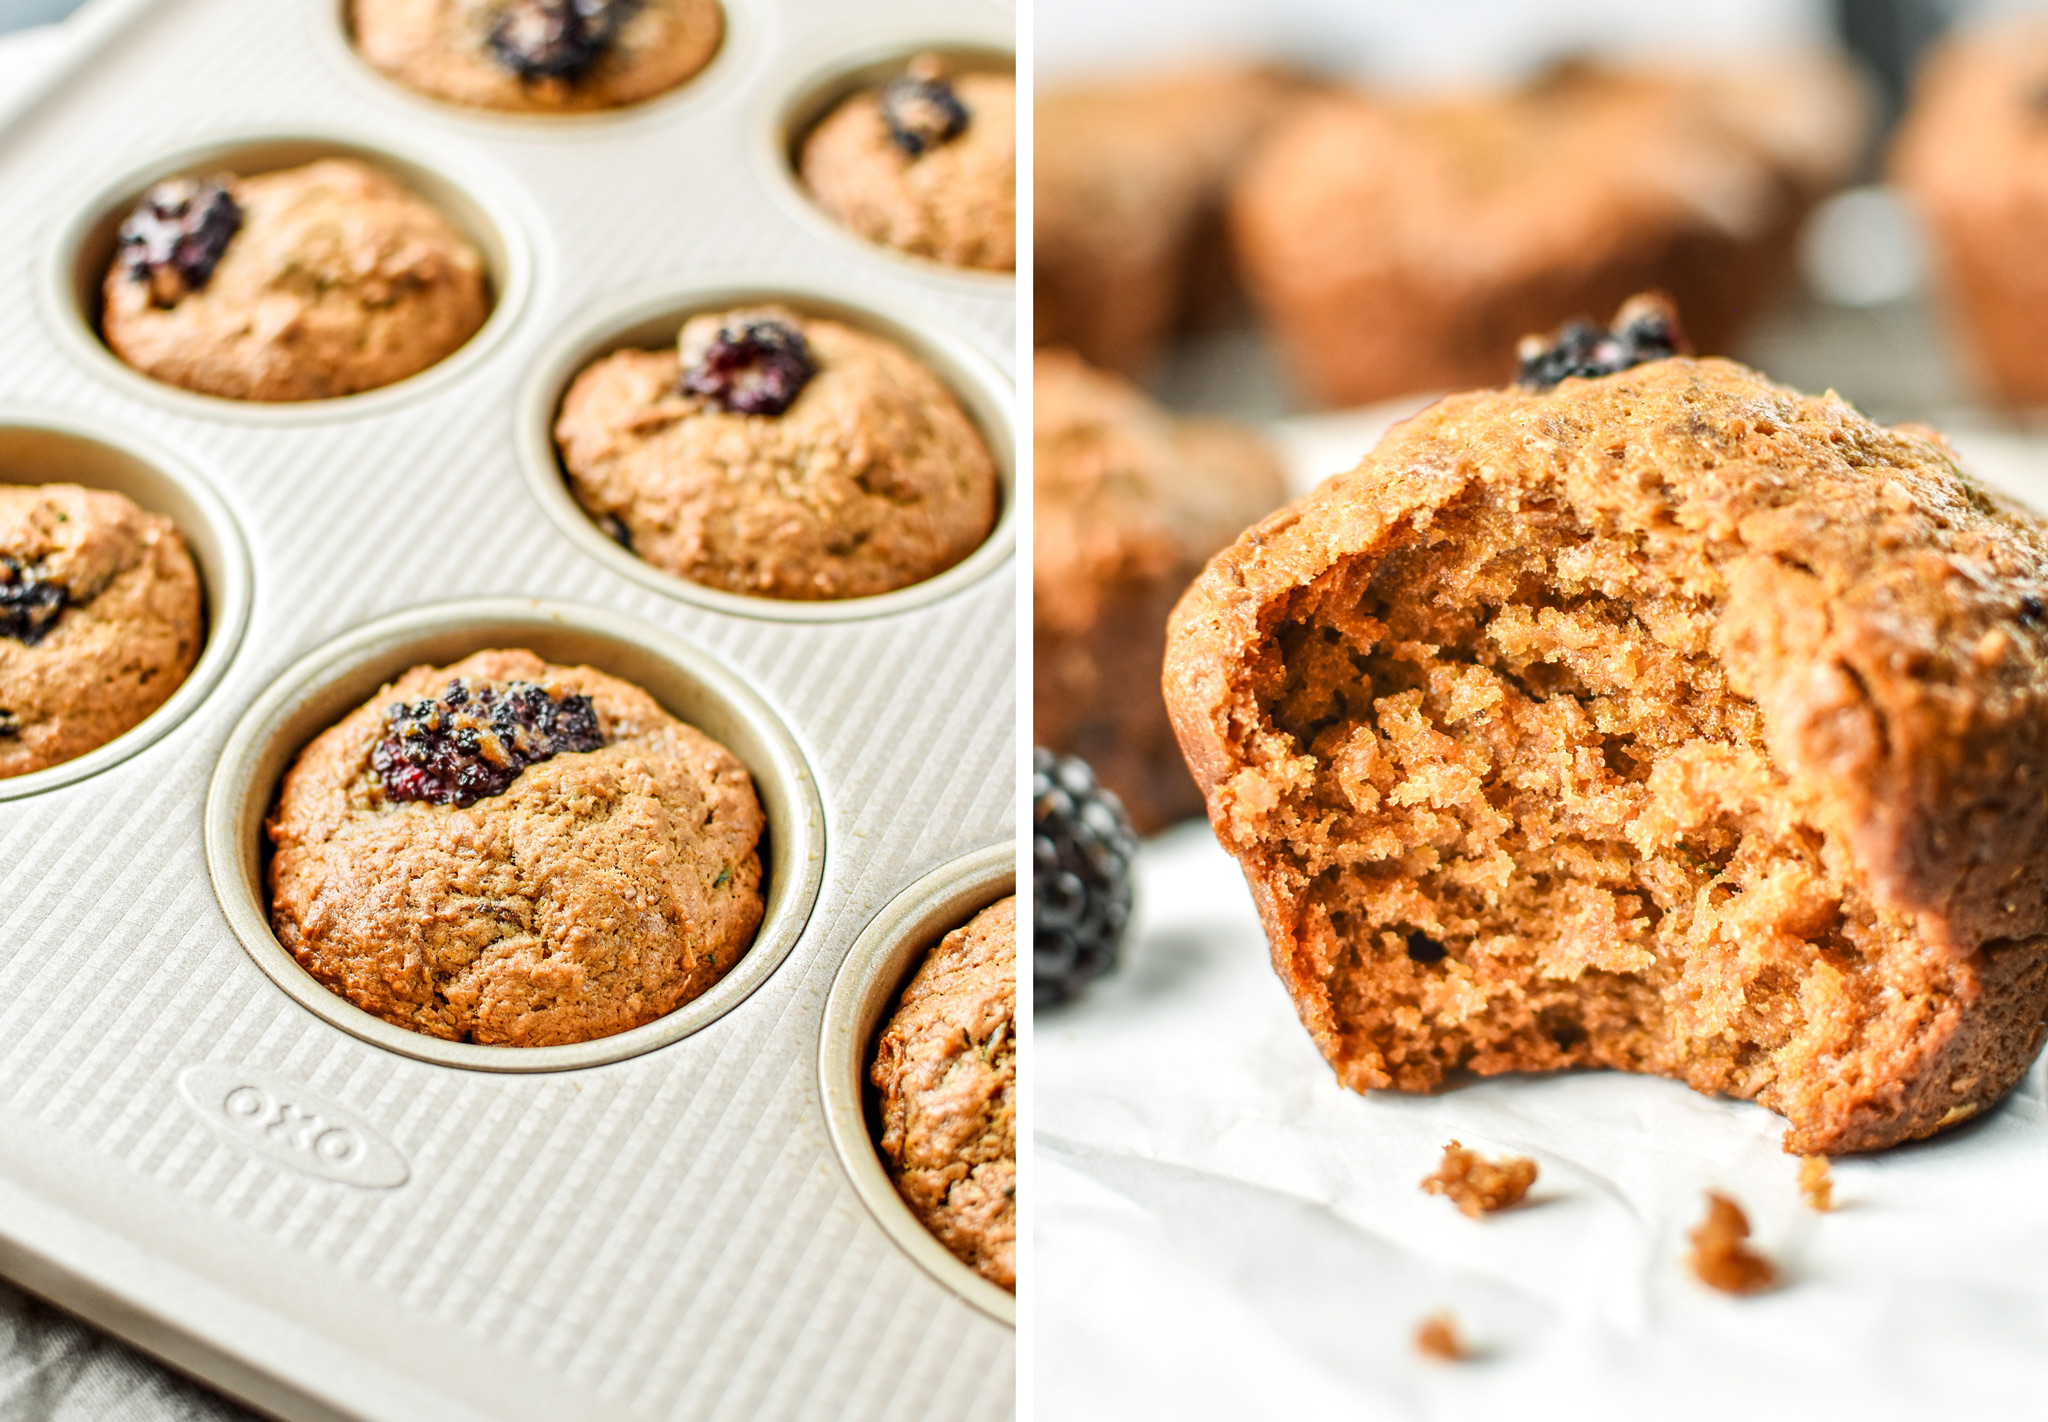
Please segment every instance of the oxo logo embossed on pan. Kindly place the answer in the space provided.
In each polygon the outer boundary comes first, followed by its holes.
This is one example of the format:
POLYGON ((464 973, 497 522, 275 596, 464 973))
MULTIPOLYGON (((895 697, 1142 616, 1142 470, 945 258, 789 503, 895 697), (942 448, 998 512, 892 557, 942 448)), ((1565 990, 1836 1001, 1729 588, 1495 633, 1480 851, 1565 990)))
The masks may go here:
POLYGON ((222 1064, 202 1064, 186 1068, 177 1078, 180 1097, 207 1125, 228 1140, 278 1162, 336 1182, 366 1188, 395 1188, 409 1179, 409 1166, 396 1148, 377 1131, 353 1113, 285 1078, 254 1068, 222 1064))

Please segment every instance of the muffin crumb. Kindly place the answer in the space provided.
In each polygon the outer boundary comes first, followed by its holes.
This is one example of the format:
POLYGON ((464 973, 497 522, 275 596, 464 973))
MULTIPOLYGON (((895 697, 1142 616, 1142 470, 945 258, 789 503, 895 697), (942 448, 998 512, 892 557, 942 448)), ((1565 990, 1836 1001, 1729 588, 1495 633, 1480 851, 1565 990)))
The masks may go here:
POLYGON ((1690 1268, 1701 1282, 1720 1291, 1736 1294, 1756 1293, 1772 1288, 1778 1280, 1774 1265, 1744 1242, 1751 1232, 1745 1213, 1732 1199, 1716 1191, 1707 1191, 1708 1212, 1706 1218, 1689 1234, 1694 1246, 1689 1258, 1690 1268))
POLYGON ((1439 1169, 1421 1182, 1421 1189, 1429 1194, 1445 1196, 1470 1219, 1513 1206, 1520 1203, 1539 1174, 1536 1162, 1528 1157, 1510 1156, 1491 1161, 1468 1149, 1454 1139, 1446 1145, 1439 1169))
POLYGON ((1818 1212, 1831 1212, 1834 1207, 1830 1169, 1827 1157, 1819 1155, 1810 1155, 1802 1158, 1799 1175, 1799 1185, 1802 1195, 1809 1207, 1818 1212))
POLYGON ((1417 1351, 1429 1358, 1442 1362, 1458 1362, 1468 1360, 1472 1355, 1458 1329, 1454 1316, 1447 1310, 1427 1316, 1417 1327, 1414 1341, 1417 1351))

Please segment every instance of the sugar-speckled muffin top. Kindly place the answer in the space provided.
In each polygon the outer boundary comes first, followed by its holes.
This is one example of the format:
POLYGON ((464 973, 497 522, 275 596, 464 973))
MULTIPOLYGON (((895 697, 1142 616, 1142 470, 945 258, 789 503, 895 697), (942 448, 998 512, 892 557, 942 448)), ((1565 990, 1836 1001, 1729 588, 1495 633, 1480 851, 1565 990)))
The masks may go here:
POLYGON ((491 306, 483 258, 443 214, 387 174, 353 159, 330 159, 254 176, 170 181, 152 190, 125 230, 141 240, 123 241, 105 278, 103 330, 108 344, 130 366, 165 383, 216 396, 273 403, 328 398, 375 389, 418 373, 456 351, 483 325, 491 306))
POLYGON ((199 576, 185 542, 168 518, 146 512, 118 493, 66 484, 20 486, 0 484, 0 778, 27 774, 80 756, 132 728, 165 703, 190 674, 202 650, 205 628, 199 576))
POLYGON ((999 492, 995 462, 975 427, 943 382, 893 342, 838 322, 771 307, 700 315, 686 322, 673 349, 616 351, 580 372, 564 398, 554 431, 573 493, 593 518, 647 563, 677 576, 729 592, 787 599, 839 599, 879 594, 933 577, 968 556, 994 528, 999 492))
POLYGON ((923 57, 897 82, 850 96, 812 130, 803 143, 799 163, 801 177, 823 208, 850 229, 878 243, 957 267, 1006 272, 1015 270, 1016 92, 1013 77, 976 71, 950 75, 933 58, 923 57))
POLYGON ((707 991, 745 954, 763 914, 758 844, 765 823, 748 772, 726 748, 669 715, 640 688, 587 667, 552 666, 526 650, 491 650, 442 668, 417 666, 313 741, 291 765, 270 818, 272 921, 280 942, 322 983, 355 1005, 397 1025, 444 1039, 513 1046, 559 1045, 612 1035, 652 1021, 707 991))
POLYGON ((880 1037, 870 1079, 881 1094, 882 1153, 906 1203, 948 1249, 992 1282, 1013 1292, 1016 1284, 1015 1225, 1016 1142, 1015 1101, 1016 898, 1005 897, 944 938, 920 965, 880 1037))
POLYGON ((367 63, 396 81, 427 96, 475 108, 530 113, 558 113, 603 110, 642 102, 674 88, 702 70, 716 54, 724 36, 724 14, 718 0, 507 0, 351 0, 351 27, 357 51, 367 63))

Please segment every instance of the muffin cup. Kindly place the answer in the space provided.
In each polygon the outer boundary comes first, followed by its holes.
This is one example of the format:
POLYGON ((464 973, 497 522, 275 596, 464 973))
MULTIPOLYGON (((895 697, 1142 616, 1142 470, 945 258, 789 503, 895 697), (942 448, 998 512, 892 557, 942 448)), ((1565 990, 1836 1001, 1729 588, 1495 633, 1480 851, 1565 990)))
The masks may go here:
POLYGON ((563 1070, 622 1060, 672 1043, 706 1026, 747 998, 785 959, 809 919, 823 875, 824 815, 816 785, 793 737, 763 701, 711 656, 637 621, 598 609, 533 600, 482 599, 424 607, 372 622, 319 648, 285 671, 243 716, 225 745, 211 782, 205 812, 205 839, 211 879, 229 923, 258 966, 301 1005, 356 1037, 403 1055, 443 1065, 506 1073, 563 1070), (730 748, 752 775, 768 824, 764 854, 765 913, 755 938, 737 964, 705 993, 645 1026, 580 1043, 526 1048, 446 1041, 391 1024, 358 1008, 311 977, 279 942, 270 925, 264 821, 286 770, 305 745, 413 665, 446 665, 475 651, 496 647, 525 647, 555 664, 587 664, 644 688, 667 710, 730 748))
POLYGON ((719 0, 725 28, 718 48, 701 70, 672 88, 635 103, 611 108, 557 113, 500 110, 466 105, 415 90, 377 70, 363 59, 355 45, 349 0, 307 0, 306 12, 316 46, 332 66, 376 100, 401 102, 414 113, 486 133, 515 131, 520 140, 614 135, 625 126, 674 120, 678 110, 713 103, 743 77, 754 52, 758 29, 753 0, 719 0))
POLYGON ((800 178, 800 149, 814 128, 846 98, 862 89, 875 88, 900 74, 912 57, 927 53, 938 55, 956 71, 1015 75, 1015 58, 1006 26, 994 25, 979 30, 936 36, 925 30, 907 30, 889 38, 875 39, 870 28, 859 45, 820 45, 782 67, 761 86, 766 100, 754 123, 756 162, 780 204, 803 226, 845 248, 917 276, 962 285, 987 295, 1013 291, 1016 273, 966 268, 905 252, 855 233, 824 210, 800 178))
POLYGON ((1016 891, 1015 846, 1004 841, 964 854, 919 878, 893 898, 859 935, 836 975, 825 1007, 819 1056, 821 1094, 832 1144, 856 1194, 895 1244, 941 1285, 989 1316, 1014 1328, 1016 1320, 1016 1296, 983 1278, 937 1240, 904 1202, 882 1163, 877 1147, 868 1072, 878 1037, 903 988, 930 949, 988 905, 1016 891))
POLYGON ((204 598, 206 642, 190 674, 166 702, 130 730, 87 753, 39 771, 0 780, 0 802, 67 785, 97 773, 144 749, 179 723, 216 685, 239 645, 249 617, 252 583, 250 558, 233 515, 200 475, 167 452, 70 417, 35 411, 0 409, 0 484, 72 483, 122 494, 147 511, 169 517, 187 544, 200 576, 204 598))
POLYGON ((460 159, 461 181, 449 176, 456 163, 324 135, 249 135, 189 146, 148 162, 103 185, 78 204, 50 250, 42 289, 51 326, 66 352, 124 392, 183 413, 265 425, 318 422, 375 413, 425 395, 479 364, 514 324, 534 285, 533 260, 516 188, 467 155, 460 159), (355 159, 387 174, 440 211, 476 248, 485 264, 492 309, 480 329, 450 355, 406 379, 355 394, 314 400, 271 402, 211 396, 159 381, 128 365, 107 346, 101 332, 104 280, 116 253, 118 228, 152 184, 175 175, 228 171, 244 177, 303 165, 325 158, 355 159))
POLYGON ((716 612, 788 622, 838 622, 886 615, 929 604, 968 586, 1008 563, 1015 541, 1014 397, 1010 383, 987 358, 956 336, 914 317, 883 315, 853 289, 804 279, 785 282, 764 278, 701 286, 651 285, 626 294, 565 328, 540 355, 517 401, 518 447, 529 487, 552 519, 576 545, 609 568, 647 587, 716 612), (765 303, 780 303, 807 315, 829 318, 896 342, 932 371, 952 392, 986 444, 998 469, 1001 502, 996 523, 984 542, 960 562, 926 580, 879 595, 832 600, 794 600, 737 594, 680 578, 641 560, 599 529, 572 494, 552 431, 564 396, 573 379, 590 364, 620 349, 672 347, 685 320, 695 314, 765 303))

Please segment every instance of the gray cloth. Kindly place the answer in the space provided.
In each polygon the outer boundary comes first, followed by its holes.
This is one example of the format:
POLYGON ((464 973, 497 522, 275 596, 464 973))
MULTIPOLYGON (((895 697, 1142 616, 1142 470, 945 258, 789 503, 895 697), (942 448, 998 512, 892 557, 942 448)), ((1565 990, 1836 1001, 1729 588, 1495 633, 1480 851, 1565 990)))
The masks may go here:
POLYGON ((257 1422, 254 1415, 138 1353, 53 1306, 0 1282, 0 1422, 257 1422))
POLYGON ((62 19, 78 8, 83 0, 0 0, 0 31, 8 31, 55 22, 62 19))

